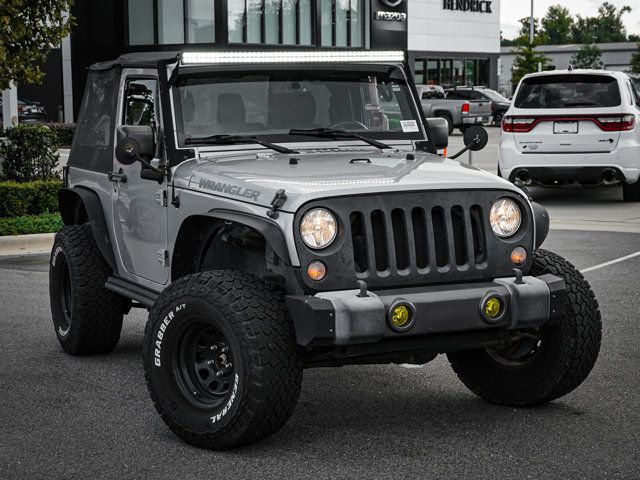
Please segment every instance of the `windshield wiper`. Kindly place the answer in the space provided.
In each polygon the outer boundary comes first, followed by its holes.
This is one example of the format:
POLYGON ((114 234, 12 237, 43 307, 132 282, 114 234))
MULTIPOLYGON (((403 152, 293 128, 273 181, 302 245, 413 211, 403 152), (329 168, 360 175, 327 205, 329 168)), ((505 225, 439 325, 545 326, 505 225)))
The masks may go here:
POLYGON ((227 144, 250 143, 256 143, 282 154, 298 154, 299 152, 286 147, 271 143, 254 136, 230 135, 221 134, 219 135, 214 135, 203 137, 187 137, 184 144, 190 145, 203 143, 206 144, 227 144))
POLYGON ((565 102, 562 106, 569 107, 589 106, 598 106, 598 104, 594 102, 586 101, 582 101, 584 102, 565 102))
POLYGON ((341 138, 354 138, 362 141, 381 150, 392 149, 389 145, 363 136, 352 132, 342 130, 327 128, 315 128, 313 129, 293 129, 289 131, 289 135, 312 136, 314 137, 336 139, 341 138))

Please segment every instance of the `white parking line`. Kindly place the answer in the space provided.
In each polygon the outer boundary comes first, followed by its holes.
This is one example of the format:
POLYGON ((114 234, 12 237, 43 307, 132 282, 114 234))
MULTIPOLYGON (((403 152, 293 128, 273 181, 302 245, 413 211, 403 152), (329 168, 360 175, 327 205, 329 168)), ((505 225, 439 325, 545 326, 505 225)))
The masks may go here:
POLYGON ((639 251, 632 254, 607 262, 591 267, 581 270, 581 273, 587 273, 599 269, 618 263, 622 262, 635 257, 640 256, 640 251, 639 251))

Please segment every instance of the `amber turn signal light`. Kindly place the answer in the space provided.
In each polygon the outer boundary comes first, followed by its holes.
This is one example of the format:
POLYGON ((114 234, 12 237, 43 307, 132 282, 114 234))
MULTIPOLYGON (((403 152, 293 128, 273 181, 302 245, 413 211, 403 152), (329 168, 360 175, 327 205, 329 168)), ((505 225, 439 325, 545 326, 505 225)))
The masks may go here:
POLYGON ((315 281, 319 281, 325 278, 327 271, 326 266, 320 261, 315 260, 309 264, 307 269, 307 273, 310 278, 315 281))
POLYGON ((516 266, 521 266, 525 264, 527 260, 527 252, 525 248, 519 246, 513 249, 511 253, 511 259, 512 263, 516 266))

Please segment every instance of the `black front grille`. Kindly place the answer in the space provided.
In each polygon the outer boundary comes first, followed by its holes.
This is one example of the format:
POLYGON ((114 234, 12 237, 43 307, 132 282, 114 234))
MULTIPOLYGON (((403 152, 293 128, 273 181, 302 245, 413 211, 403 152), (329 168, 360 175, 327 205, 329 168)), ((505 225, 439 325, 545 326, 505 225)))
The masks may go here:
POLYGON ((324 250, 310 250, 296 238, 301 265, 305 265, 314 260, 321 260, 326 264, 328 273, 324 280, 315 282, 302 276, 308 287, 315 290, 344 289, 356 288, 357 280, 365 280, 369 288, 376 289, 434 284, 477 281, 513 275, 513 266, 510 261, 510 253, 515 246, 521 245, 530 250, 533 243, 532 219, 526 201, 516 194, 506 191, 465 190, 457 192, 425 192, 391 193, 358 197, 330 198, 309 203, 296 214, 296 226, 309 208, 326 207, 335 214, 340 224, 340 234, 332 246, 324 250), (491 206, 494 201, 506 195, 519 203, 523 212, 523 223, 519 233, 509 239, 500 239, 492 233, 488 217, 491 206))
POLYGON ((427 274, 433 271, 447 271, 451 269, 486 268, 486 247, 482 208, 479 204, 468 207, 457 205, 446 209, 440 206, 431 207, 395 208, 388 212, 377 209, 370 212, 356 211, 350 213, 354 269, 360 279, 370 276, 387 276, 392 273, 406 275, 413 270, 421 274, 427 274))

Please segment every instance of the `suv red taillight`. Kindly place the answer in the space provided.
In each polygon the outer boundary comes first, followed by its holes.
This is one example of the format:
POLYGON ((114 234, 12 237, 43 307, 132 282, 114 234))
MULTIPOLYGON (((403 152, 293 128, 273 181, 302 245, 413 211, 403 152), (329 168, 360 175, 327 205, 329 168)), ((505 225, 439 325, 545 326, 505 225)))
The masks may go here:
POLYGON ((536 118, 530 117, 518 117, 504 116, 502 123, 502 130, 509 133, 518 132, 530 132, 534 127, 536 123, 536 118))
POLYGON ((462 106, 461 113, 464 115, 468 115, 470 111, 470 106, 469 102, 466 102, 462 104, 462 106))
POLYGON ((625 115, 615 116, 597 117, 595 119, 599 127, 604 131, 629 131, 634 129, 635 123, 635 116, 631 114, 627 114, 625 115))

